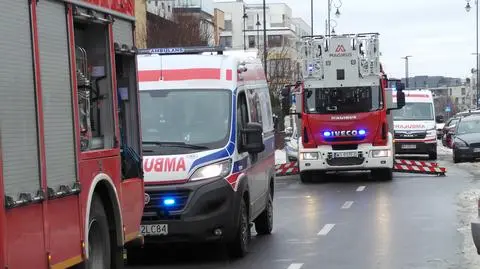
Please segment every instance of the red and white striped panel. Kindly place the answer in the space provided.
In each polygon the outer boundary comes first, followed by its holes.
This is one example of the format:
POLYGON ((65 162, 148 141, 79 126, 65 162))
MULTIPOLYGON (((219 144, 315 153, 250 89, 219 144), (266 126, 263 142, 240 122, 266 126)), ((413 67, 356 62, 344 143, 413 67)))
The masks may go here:
POLYGON ((404 165, 410 165, 421 166, 434 167, 438 167, 438 163, 434 162, 430 162, 420 161, 411 160, 395 159, 395 163, 397 164, 404 165))
POLYGON ((399 164, 395 164, 394 167, 394 171, 397 172, 408 172, 412 173, 431 174, 440 174, 444 175, 446 172, 446 168, 442 167, 435 167, 421 166, 411 165, 399 164))
POLYGON ((276 176, 280 176, 293 175, 298 174, 299 171, 297 162, 287 162, 287 163, 276 165, 276 176))

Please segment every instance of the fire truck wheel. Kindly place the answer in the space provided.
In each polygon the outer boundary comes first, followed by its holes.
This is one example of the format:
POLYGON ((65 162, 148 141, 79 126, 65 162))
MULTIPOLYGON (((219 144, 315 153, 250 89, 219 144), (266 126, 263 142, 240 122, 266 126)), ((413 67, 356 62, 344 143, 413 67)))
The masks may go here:
POLYGON ((271 234, 273 227, 273 204, 271 192, 268 196, 268 198, 265 210, 259 215, 255 221, 255 227, 257 234, 262 235, 266 235, 271 234))
POLYGON ((85 269, 107 269, 111 268, 111 249, 108 225, 108 221, 103 204, 100 198, 97 194, 94 194, 92 198, 89 221, 88 232, 88 246, 89 258, 86 262, 85 269))
POLYGON ((391 181, 393 178, 393 169, 385 168, 381 169, 375 169, 371 171, 371 175, 374 180, 385 181, 391 181))
POLYGON ((300 172, 300 179, 302 183, 307 183, 312 182, 313 176, 312 178, 312 173, 309 171, 303 171, 305 172, 300 172))
POLYGON ((251 235, 250 230, 249 220, 246 203, 243 198, 240 203, 240 207, 239 212, 240 213, 238 226, 237 231, 234 238, 232 242, 229 242, 227 247, 231 257, 236 258, 241 258, 245 256, 248 250, 248 246, 250 239, 251 235))

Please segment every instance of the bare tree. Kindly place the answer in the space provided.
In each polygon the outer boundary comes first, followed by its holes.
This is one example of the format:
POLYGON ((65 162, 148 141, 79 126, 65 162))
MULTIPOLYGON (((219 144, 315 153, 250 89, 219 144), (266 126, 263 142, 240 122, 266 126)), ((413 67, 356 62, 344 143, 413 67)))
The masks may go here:
POLYGON ((179 9, 174 12, 172 22, 154 14, 147 14, 147 47, 164 47, 187 46, 207 46, 214 36, 212 23, 201 17, 200 13, 194 13, 179 9))

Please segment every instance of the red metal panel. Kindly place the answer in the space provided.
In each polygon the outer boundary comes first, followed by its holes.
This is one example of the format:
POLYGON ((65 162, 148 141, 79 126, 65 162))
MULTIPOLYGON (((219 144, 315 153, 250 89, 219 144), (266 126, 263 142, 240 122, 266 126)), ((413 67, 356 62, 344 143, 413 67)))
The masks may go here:
MULTIPOLYGON (((31 4, 31 13, 32 31, 33 39, 32 46, 34 51, 33 55, 34 59, 35 77, 35 86, 37 106, 37 119, 38 141, 38 153, 40 165, 40 185, 45 194, 47 191, 47 180, 45 142, 43 104, 43 100, 41 80, 41 75, 40 58, 38 34, 37 21, 36 2, 32 1, 31 4)), ((49 232, 48 228, 49 222, 47 216, 47 203, 42 203, 42 214, 37 215, 43 217, 43 224, 41 227, 43 230, 44 242, 43 246, 45 250, 49 250, 49 232)))
POLYGON ((6 264, 7 252, 7 237, 6 222, 5 199, 4 195, 5 195, 4 187, 3 172, 3 162, 2 158, 3 154, 1 144, 2 146, 1 136, 0 138, 0 208, 3 210, 0 210, 0 265, 3 269, 4 268, 6 264))
POLYGON ((50 253, 52 258, 50 263, 53 265, 69 260, 75 257, 81 257, 82 253, 81 242, 82 238, 79 223, 81 223, 79 217, 78 196, 75 195, 55 200, 48 201, 48 210, 47 219, 54 220, 49 223, 50 241, 50 253))
POLYGON ((86 2, 109 9, 131 16, 135 16, 134 7, 135 9, 135 0, 83 0, 86 2))
POLYGON ((141 218, 143 214, 144 202, 144 187, 142 179, 129 179, 122 182, 121 186, 122 200, 121 202, 123 219, 123 223, 125 227, 125 240, 128 241, 135 238, 139 233, 141 218))
POLYGON ((6 216, 8 225, 7 225, 8 263, 8 268, 47 268, 47 256, 44 247, 43 212, 42 214, 42 204, 32 204, 27 206, 17 208, 7 211, 6 216))

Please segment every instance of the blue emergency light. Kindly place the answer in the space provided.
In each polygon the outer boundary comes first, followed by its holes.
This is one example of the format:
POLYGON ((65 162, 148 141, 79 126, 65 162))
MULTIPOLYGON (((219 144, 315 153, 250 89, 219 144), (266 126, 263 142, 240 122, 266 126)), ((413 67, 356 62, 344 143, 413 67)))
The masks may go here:
POLYGON ((167 206, 171 206, 175 205, 175 199, 173 198, 165 198, 163 201, 163 205, 167 206))
POLYGON ((338 132, 342 134, 336 134, 335 132, 331 131, 325 131, 323 132, 323 136, 329 138, 327 137, 338 136, 365 136, 366 134, 366 130, 364 129, 359 129, 357 130, 349 130, 345 132, 346 131, 340 131, 338 132))

